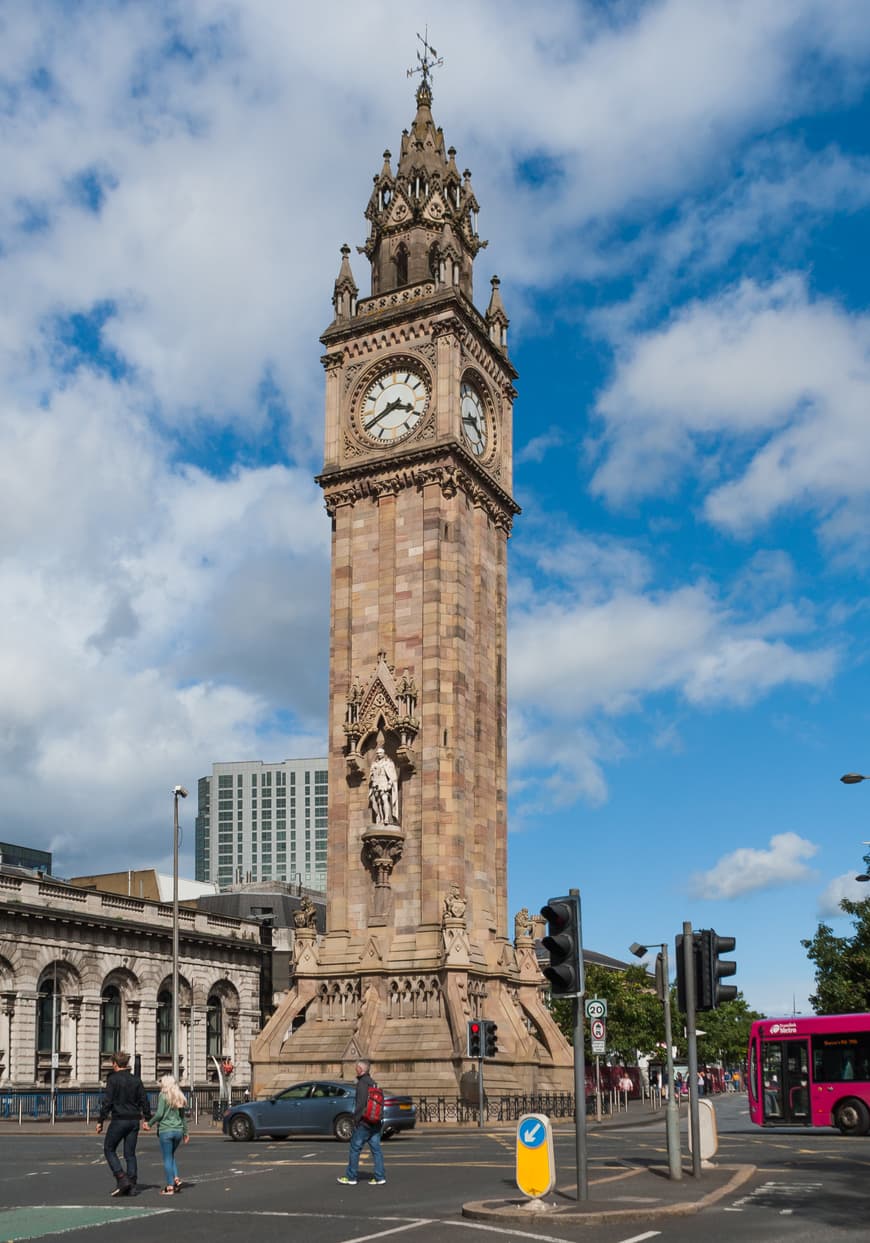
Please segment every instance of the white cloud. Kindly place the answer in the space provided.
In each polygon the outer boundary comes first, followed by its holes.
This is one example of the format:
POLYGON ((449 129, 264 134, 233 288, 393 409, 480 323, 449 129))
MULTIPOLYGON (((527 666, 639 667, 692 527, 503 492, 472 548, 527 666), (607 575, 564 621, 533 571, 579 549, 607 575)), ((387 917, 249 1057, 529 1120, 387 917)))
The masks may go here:
POLYGON ((792 831, 771 836, 768 849, 761 849, 749 847, 740 848, 720 858, 711 870, 693 875, 690 880, 690 890, 693 896, 712 900, 733 898, 757 890, 797 883, 810 877, 812 873, 804 861, 817 854, 818 846, 792 831))
POLYGON ((844 917, 840 904, 844 898, 858 902, 868 897, 868 884, 859 882, 855 878, 856 872, 854 870, 833 878, 819 896, 818 905, 818 915, 820 919, 827 919, 839 917, 844 917))
POLYGON ((870 399, 870 317, 850 314, 832 302, 811 297, 802 278, 794 274, 763 287, 749 279, 710 302, 698 302, 678 313, 670 323, 632 342, 597 407, 606 425, 606 454, 591 483, 594 491, 614 501, 668 489, 707 454, 705 514, 712 523, 738 533, 747 533, 781 509, 802 501, 822 512, 870 491, 870 432, 865 415, 870 399), (711 454, 713 436, 720 442, 711 454))

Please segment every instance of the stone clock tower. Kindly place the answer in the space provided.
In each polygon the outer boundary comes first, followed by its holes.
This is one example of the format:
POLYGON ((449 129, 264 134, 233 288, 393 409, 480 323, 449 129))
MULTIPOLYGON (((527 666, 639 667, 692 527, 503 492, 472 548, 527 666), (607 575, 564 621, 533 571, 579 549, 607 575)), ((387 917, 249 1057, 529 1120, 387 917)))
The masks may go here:
POLYGON ((295 941, 295 982, 252 1049, 256 1092, 311 1074, 349 1074, 358 1055, 371 1056, 381 1079, 394 1089, 455 1094, 473 1065, 466 1057, 466 1020, 481 1016, 498 1022, 499 1056, 486 1067, 489 1093, 571 1089, 571 1053, 540 1000, 543 983, 533 953, 534 924, 525 910, 517 916, 508 939, 506 741, 506 545, 517 506, 511 495, 513 368, 507 353, 507 321, 496 277, 484 315, 473 305, 473 262, 486 243, 478 236, 478 206, 468 170, 461 173, 432 116, 428 66, 424 61, 415 119, 403 136, 395 171, 387 151, 365 211, 370 233, 362 251, 371 265, 371 297, 359 299, 346 245, 333 295, 334 319, 322 336, 326 380, 324 469, 319 479, 332 525, 329 769, 328 932, 320 941, 301 915, 295 941))

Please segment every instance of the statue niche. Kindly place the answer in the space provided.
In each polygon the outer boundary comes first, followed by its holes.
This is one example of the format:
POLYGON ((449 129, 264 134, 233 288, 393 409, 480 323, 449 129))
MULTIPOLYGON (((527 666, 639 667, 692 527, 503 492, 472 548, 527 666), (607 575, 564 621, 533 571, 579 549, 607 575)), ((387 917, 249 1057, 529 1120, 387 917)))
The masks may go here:
MULTIPOLYGON (((417 715, 417 687, 412 673, 407 669, 397 679, 395 667, 387 663, 386 652, 380 651, 374 674, 365 682, 356 674, 349 675, 344 726, 347 779, 350 785, 358 786, 366 776, 371 780, 372 763, 367 764, 364 752, 367 741, 376 735, 381 746, 387 731, 396 742, 393 752, 383 758, 396 769, 396 776, 385 777, 380 769, 377 774, 378 790, 398 789, 399 779, 406 780, 416 771, 416 756, 412 748, 420 727, 417 715)), ((370 800, 375 823, 395 823, 398 819, 398 807, 384 801, 379 794, 376 800, 370 800)))

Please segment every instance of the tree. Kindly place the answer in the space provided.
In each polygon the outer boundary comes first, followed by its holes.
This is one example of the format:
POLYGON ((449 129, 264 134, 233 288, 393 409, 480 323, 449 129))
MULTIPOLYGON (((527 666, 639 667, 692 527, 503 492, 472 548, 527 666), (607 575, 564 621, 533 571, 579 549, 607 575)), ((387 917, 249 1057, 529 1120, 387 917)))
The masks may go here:
MULTIPOLYGON (((700 1013, 696 1020, 696 1030, 702 1030, 705 1034, 697 1036, 697 1048, 699 1065, 711 1064, 721 1062, 726 1066, 742 1065, 746 1056, 751 1026, 754 1021, 763 1017, 760 1013, 750 1010, 741 993, 734 1000, 722 1003, 716 1009, 700 1013)), ((685 1015, 677 1011, 674 998, 674 1008, 678 1017, 675 1023, 675 1042, 682 1058, 687 1057, 686 1022, 685 1015)))
MULTIPOLYGON (((641 965, 630 965, 623 971, 608 970, 596 964, 586 964, 586 996, 604 998, 608 1004, 607 1027, 607 1049, 622 1065, 635 1065, 638 1054, 649 1055, 656 1053, 663 1041, 663 1022, 662 1005, 656 996, 651 978, 641 965)), ((551 1000, 550 1007, 560 1028, 570 1042, 573 1038, 573 1000, 561 998, 551 1000)), ((592 1057, 588 1022, 586 1026, 586 1057, 592 1057)))
POLYGON ((840 904, 840 910, 853 917, 855 931, 851 937, 836 937, 828 924, 820 923, 813 938, 801 942, 811 961, 815 962, 816 993, 809 998, 815 1012, 821 1015, 870 1011, 870 897, 857 902, 844 898, 840 904))

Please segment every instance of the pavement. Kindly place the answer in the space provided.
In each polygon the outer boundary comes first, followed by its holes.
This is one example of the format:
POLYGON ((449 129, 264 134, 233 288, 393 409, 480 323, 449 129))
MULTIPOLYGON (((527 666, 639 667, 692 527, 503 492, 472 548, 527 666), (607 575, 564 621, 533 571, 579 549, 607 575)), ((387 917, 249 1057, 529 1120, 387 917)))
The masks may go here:
MULTIPOLYGON (((520 1194, 506 1198, 467 1202, 462 1207, 463 1216, 477 1221, 525 1223, 548 1221, 583 1222, 590 1224, 663 1218, 693 1214, 734 1195, 758 1170, 755 1165, 703 1162, 700 1178, 693 1177, 691 1156, 684 1153, 681 1180, 670 1180, 667 1164, 656 1164, 640 1158, 619 1158, 589 1169, 587 1175, 587 1198, 577 1199, 576 1167, 562 1174, 553 1190, 540 1198, 530 1198, 520 1194)), ((627 1109, 596 1121, 594 1117, 587 1118, 587 1137, 612 1129, 658 1127, 665 1142, 665 1109, 652 1111, 647 1102, 631 1101, 627 1109)), ((574 1129, 558 1121, 553 1126, 554 1133, 564 1137, 574 1129)), ((688 1114, 685 1106, 681 1111, 681 1119, 688 1114)))

